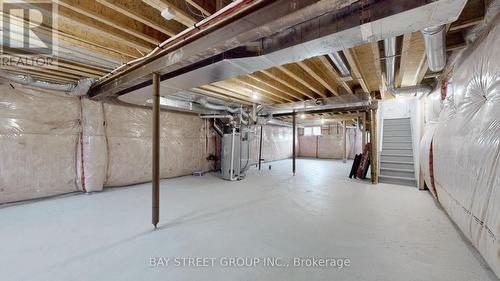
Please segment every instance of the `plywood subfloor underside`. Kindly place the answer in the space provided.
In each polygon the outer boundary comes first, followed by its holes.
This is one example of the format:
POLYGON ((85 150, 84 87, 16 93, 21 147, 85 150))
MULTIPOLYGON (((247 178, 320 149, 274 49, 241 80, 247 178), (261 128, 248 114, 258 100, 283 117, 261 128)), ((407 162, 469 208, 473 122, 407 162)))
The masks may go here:
POLYGON ((213 175, 170 179, 161 182, 161 218, 159 229, 153 231, 150 222, 150 184, 145 184, 123 188, 116 188, 97 194, 71 196, 0 208, 0 240, 2 244, 0 254, 0 280, 306 280, 494 280, 475 253, 461 237, 448 218, 436 205, 429 194, 410 187, 382 184, 375 186, 362 182, 344 179, 349 167, 340 161, 314 160, 298 160, 298 174, 292 178, 290 171, 291 161, 287 160, 271 163, 272 169, 267 166, 261 172, 252 169, 245 180, 238 182, 225 182, 213 175), (178 268, 174 267, 151 268, 148 261, 152 257, 281 257, 285 260, 295 257, 342 257, 351 259, 351 268, 341 269, 251 267, 247 268, 178 268))

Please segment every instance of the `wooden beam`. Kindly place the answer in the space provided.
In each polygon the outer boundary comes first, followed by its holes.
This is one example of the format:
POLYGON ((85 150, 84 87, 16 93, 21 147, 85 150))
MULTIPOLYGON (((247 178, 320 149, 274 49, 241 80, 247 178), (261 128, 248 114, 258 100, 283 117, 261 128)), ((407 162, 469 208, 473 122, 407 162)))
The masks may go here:
POLYGON ((257 95, 257 100, 266 100, 272 103, 281 103, 286 102, 282 98, 276 97, 267 93, 256 88, 247 86, 235 79, 228 80, 217 82, 211 85, 216 85, 222 88, 244 94, 248 97, 249 100, 256 100, 254 95, 257 95))
POLYGON ((405 37, 409 38, 409 42, 406 43, 408 47, 404 45, 404 49, 405 53, 402 54, 402 63, 400 67, 401 77, 401 87, 412 86, 420 83, 428 69, 424 41, 421 32, 415 32, 408 35, 405 35, 405 37))
POLYGON ((452 23, 449 29, 449 31, 455 31, 471 27, 476 25, 480 23, 484 20, 484 17, 483 16, 475 18, 471 19, 470 19, 460 22, 457 21, 457 22, 452 23))
POLYGON ((381 64, 379 45, 378 47, 378 42, 372 42, 370 45, 372 50, 373 60, 377 76, 379 77, 379 88, 378 88, 381 94, 381 96, 383 99, 385 94, 384 91, 384 86, 381 67, 380 62, 381 64))
POLYGON ((371 167, 371 180, 372 184, 377 184, 378 182, 378 167, 377 136, 377 130, 376 113, 376 109, 371 109, 370 112, 371 118, 370 126, 370 131, 371 153, 371 161, 370 159, 371 167))
POLYGON ((346 163, 347 161, 347 134, 346 125, 346 121, 343 121, 342 129, 342 133, 343 147, 342 146, 343 152, 343 163, 346 163))
POLYGON ((279 69, 277 68, 270 68, 270 69, 259 71, 264 74, 294 90, 311 99, 315 99, 316 98, 314 93, 309 89, 295 80, 288 76, 279 69))
POLYGON ((317 65, 313 59, 308 59, 297 63, 298 65, 315 79, 325 88, 329 90, 333 95, 338 96, 339 94, 335 88, 336 84, 331 81, 328 77, 324 75, 325 72, 317 65))
POLYGON ((298 100, 304 100, 304 96, 300 93, 285 85, 276 80, 275 80, 264 74, 260 72, 256 72, 254 73, 246 75, 251 78, 269 86, 282 93, 294 98, 298 100))
MULTIPOLYGON (((79 37, 64 33, 60 30, 51 29, 41 26, 37 32, 38 36, 57 36, 58 42, 57 48, 60 50, 67 50, 68 53, 75 53, 74 50, 84 50, 91 54, 95 54, 110 58, 119 62, 123 62, 133 59, 137 57, 124 52, 119 48, 117 49, 107 48, 96 43, 85 40, 83 32, 74 27, 71 30, 76 32, 79 36, 79 37), (70 49, 64 46, 70 46, 70 49)), ((21 18, 11 14, 10 17, 11 27, 14 27, 21 30, 28 22, 21 18)), ((10 16, 8 15, 0 12, 1 16, 10 16)), ((17 37, 22 39, 22 35, 18 35, 17 37)), ((135 50, 130 53, 138 53, 135 50)), ((90 56, 82 56, 88 59, 90 56)), ((16 37, 13 33, 13 38, 16 37)), ((95 36, 93 39, 95 42, 95 36)), ((110 41, 108 37, 107 41, 110 41)))
POLYGON ((241 103, 246 105, 250 105, 254 104, 248 101, 247 101, 246 97, 244 98, 231 97, 221 93, 198 87, 199 88, 194 88, 190 90, 193 91, 193 92, 211 97, 217 98, 230 102, 234 102, 241 103))
POLYGON ((238 81, 248 86, 256 89, 260 91, 276 97, 285 100, 289 102, 293 102, 296 101, 285 94, 283 94, 277 91, 273 88, 268 86, 268 85, 261 83, 258 81, 246 76, 241 76, 235 79, 239 80, 238 81))
POLYGON ((324 56, 318 56, 317 58, 326 69, 331 76, 345 89, 347 93, 352 94, 353 94, 353 92, 351 88, 349 86, 340 76, 336 69, 334 69, 329 60, 324 56))
POLYGON ((142 0, 143 2, 160 11, 160 12, 168 8, 172 10, 175 14, 174 20, 179 22, 188 27, 193 26, 199 20, 190 12, 186 6, 181 5, 177 4, 177 1, 173 1, 161 0, 142 0))
POLYGON ((355 79, 356 79, 365 93, 369 93, 370 91, 367 84, 366 85, 366 80, 360 70, 359 62, 356 54, 353 49, 345 49, 343 52, 347 60, 351 70, 351 74, 354 80, 355 79))
POLYGON ((403 39, 402 50, 400 60, 400 65, 398 74, 396 77, 395 82, 395 86, 397 87, 401 87, 402 81, 405 73, 407 69, 407 67, 409 60, 409 51, 411 47, 411 33, 406 33, 408 34, 404 34, 403 39))
POLYGON ((99 3, 105 6, 133 19, 159 31, 169 36, 173 36, 177 33, 181 31, 179 28, 172 28, 165 24, 166 20, 159 14, 157 10, 151 7, 143 5, 140 10, 138 9, 132 9, 128 6, 127 2, 121 3, 115 0, 95 0, 99 3))
POLYGON ((59 5, 67 8, 73 11, 86 16, 92 19, 103 23, 109 26, 154 45, 159 44, 161 40, 146 34, 142 23, 134 22, 134 20, 117 13, 105 6, 95 2, 76 0, 62 0, 58 1, 59 5), (135 29, 135 26, 139 26, 141 30, 135 29))
POLYGON ((230 98, 234 98, 247 101, 250 102, 251 98, 244 94, 233 91, 232 91, 217 84, 212 84, 208 85, 206 85, 197 88, 210 91, 213 93, 216 93, 230 98))
POLYGON ((76 26, 86 31, 84 34, 89 32, 106 38, 110 41, 115 41, 125 45, 130 46, 138 50, 142 53, 148 52, 152 49, 152 45, 139 39, 139 40, 129 35, 129 34, 113 28, 101 22, 100 22, 60 5, 58 9, 58 13, 59 27, 61 27, 61 22, 70 26, 69 30, 72 26, 76 26))
POLYGON ((186 0, 186 2, 198 10, 205 15, 208 16, 216 12, 215 1, 207 0, 186 0))
POLYGON ((286 65, 276 67, 289 76, 308 88, 314 92, 322 97, 328 98, 327 91, 320 83, 316 81, 312 78, 302 69, 296 64, 288 64, 286 65))

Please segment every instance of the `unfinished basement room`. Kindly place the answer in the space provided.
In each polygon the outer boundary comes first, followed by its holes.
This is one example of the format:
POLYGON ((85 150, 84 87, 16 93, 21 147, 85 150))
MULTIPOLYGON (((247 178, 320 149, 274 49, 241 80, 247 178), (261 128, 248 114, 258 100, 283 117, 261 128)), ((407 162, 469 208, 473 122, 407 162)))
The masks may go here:
POLYGON ((37 281, 156 280, 160 281, 227 280, 311 281, 324 280, 415 281, 500 281, 500 0, 54 0, 2 0, 0 87, 0 281, 37 281))

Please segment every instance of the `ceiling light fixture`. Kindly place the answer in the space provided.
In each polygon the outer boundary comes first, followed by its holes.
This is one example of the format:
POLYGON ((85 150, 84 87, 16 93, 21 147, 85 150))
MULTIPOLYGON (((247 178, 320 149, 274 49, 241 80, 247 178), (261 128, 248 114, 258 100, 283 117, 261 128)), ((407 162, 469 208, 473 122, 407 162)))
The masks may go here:
POLYGON ((168 20, 172 20, 176 18, 175 10, 174 12, 169 6, 161 11, 161 16, 166 19, 168 20))
POLYGON ((303 119, 305 119, 305 114, 301 113, 303 114, 300 114, 300 118, 303 119))

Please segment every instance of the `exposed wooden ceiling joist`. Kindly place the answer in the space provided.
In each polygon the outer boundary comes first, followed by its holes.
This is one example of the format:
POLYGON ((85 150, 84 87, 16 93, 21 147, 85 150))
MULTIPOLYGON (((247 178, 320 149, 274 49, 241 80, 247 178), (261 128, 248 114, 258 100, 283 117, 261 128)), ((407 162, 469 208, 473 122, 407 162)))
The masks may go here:
POLYGON ((309 74, 302 69, 296 64, 286 64, 288 65, 277 66, 277 68, 289 76, 314 92, 320 96, 324 98, 328 97, 328 91, 317 81, 313 78, 309 76, 309 74))
POLYGON ((362 88, 364 92, 369 93, 370 91, 365 81, 366 79, 364 78, 362 73, 360 72, 359 61, 355 52, 351 49, 345 49, 343 52, 351 68, 351 74, 353 79, 356 79, 362 88))
POLYGON ((314 93, 309 89, 295 80, 288 76, 280 70, 277 68, 266 69, 260 72, 264 74, 275 80, 289 87, 303 95, 311 99, 315 99, 316 97, 314 93))
POLYGON ((216 12, 215 1, 211 0, 187 0, 185 1, 198 10, 206 16, 210 16, 212 14, 216 12))
POLYGON ((141 5, 140 10, 137 4, 134 5, 134 1, 106 0, 95 0, 99 3, 115 11, 131 18, 165 34, 169 36, 173 36, 181 31, 182 31, 183 27, 176 25, 172 22, 168 24, 166 20, 159 14, 157 10, 153 8, 148 5, 141 5))
POLYGON ((282 93, 271 87, 254 79, 249 76, 241 76, 236 79, 239 81, 250 87, 252 87, 262 92, 268 93, 268 94, 285 100, 289 102, 292 102, 296 100, 287 95, 282 93))
POLYGON ((273 88, 277 91, 287 95, 298 100, 304 100, 304 96, 300 93, 285 85, 276 80, 275 80, 264 74, 260 72, 257 72, 253 73, 248 75, 248 76, 255 80, 267 85, 268 86, 273 88))
POLYGON ((147 27, 142 23, 138 22, 113 10, 96 2, 77 0, 59 0, 59 5, 75 12, 86 16, 92 19, 103 23, 111 27, 133 36, 151 44, 156 45, 166 38, 159 39, 146 33, 148 33, 147 27))
POLYGON ((200 20, 189 10, 188 4, 184 1, 172 0, 141 0, 145 3, 156 9, 160 12, 168 8, 175 12, 175 16, 174 20, 179 22, 188 27, 192 26, 200 20))
POLYGON ((337 86, 328 75, 323 75, 326 73, 316 64, 314 59, 309 59, 304 61, 298 62, 298 65, 315 79, 325 88, 329 90, 333 95, 338 96, 339 94, 336 88, 335 90, 336 85, 337 86))

